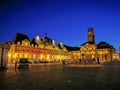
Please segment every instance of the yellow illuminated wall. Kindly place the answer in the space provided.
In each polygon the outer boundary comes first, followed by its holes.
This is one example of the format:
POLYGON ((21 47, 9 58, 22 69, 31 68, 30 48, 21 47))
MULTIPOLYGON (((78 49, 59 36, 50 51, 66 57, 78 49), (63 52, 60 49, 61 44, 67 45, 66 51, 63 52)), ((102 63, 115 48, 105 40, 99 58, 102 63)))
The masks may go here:
POLYGON ((44 46, 44 44, 39 44, 38 46, 30 45, 30 42, 27 40, 23 40, 21 45, 19 42, 16 44, 12 43, 11 46, 11 47, 8 53, 8 63, 15 63, 15 61, 19 58, 28 58, 30 62, 32 62, 37 61, 35 62, 44 61, 49 61, 47 62, 54 61, 58 61, 70 59, 69 58, 68 54, 69 55, 67 52, 68 52, 65 48, 61 49, 58 48, 58 46, 55 46, 54 49, 52 45, 48 45, 44 46))

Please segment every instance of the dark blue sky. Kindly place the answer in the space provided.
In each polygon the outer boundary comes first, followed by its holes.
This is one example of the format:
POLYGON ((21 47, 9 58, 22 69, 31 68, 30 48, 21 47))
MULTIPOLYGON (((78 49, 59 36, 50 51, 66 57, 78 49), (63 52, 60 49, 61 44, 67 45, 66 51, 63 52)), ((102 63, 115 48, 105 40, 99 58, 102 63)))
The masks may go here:
POLYGON ((3 0, 3 3, 1 0, 0 5, 0 42, 4 42, 5 41, 10 42, 13 38, 17 32, 27 34, 31 41, 34 36, 38 35, 42 38, 46 32, 48 36, 49 37, 53 39, 58 43, 62 41, 65 44, 71 46, 78 46, 78 47, 83 43, 87 41, 87 29, 88 27, 92 27, 94 28, 95 38, 95 42, 98 43, 101 41, 105 41, 114 46, 117 50, 120 45, 120 1, 118 0, 3 0))

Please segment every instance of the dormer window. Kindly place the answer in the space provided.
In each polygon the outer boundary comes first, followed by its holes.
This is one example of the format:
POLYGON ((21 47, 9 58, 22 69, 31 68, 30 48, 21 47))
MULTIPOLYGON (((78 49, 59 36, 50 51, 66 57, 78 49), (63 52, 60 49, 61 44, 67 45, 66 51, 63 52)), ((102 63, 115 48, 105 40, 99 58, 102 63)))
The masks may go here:
POLYGON ((17 42, 18 45, 20 45, 20 42, 17 42))

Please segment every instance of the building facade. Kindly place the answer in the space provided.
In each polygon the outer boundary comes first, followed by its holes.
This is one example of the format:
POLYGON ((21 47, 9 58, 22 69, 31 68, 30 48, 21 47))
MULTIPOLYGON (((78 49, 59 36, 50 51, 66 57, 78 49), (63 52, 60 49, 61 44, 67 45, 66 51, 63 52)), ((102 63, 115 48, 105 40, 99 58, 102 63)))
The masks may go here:
POLYGON ((55 44, 57 43, 46 35, 44 36, 46 37, 41 38, 38 36, 34 37, 32 41, 31 42, 27 35, 22 34, 18 33, 16 35, 11 42, 10 47, 11 45, 11 47, 8 53, 8 61, 9 63, 13 63, 20 58, 27 58, 30 62, 34 63, 35 62, 45 62, 43 61, 52 62, 61 62, 63 60, 75 61, 78 60, 95 60, 99 59, 102 63, 102 61, 109 61, 113 60, 113 56, 115 53, 115 48, 111 45, 105 42, 101 42, 98 44, 95 43, 95 37, 94 32, 92 27, 90 27, 88 28, 87 37, 87 42, 84 43, 80 45, 80 48, 72 47, 67 46, 60 42, 59 44, 55 44))
POLYGON ((90 27, 88 28, 87 39, 88 41, 80 46, 81 59, 88 60, 97 60, 98 58, 101 62, 104 61, 102 62, 106 61, 110 61, 113 60, 113 54, 117 52, 116 51, 115 48, 111 45, 109 45, 109 44, 105 42, 101 42, 98 44, 95 43, 95 37, 94 32, 92 27, 90 27))
POLYGON ((8 58, 8 50, 10 49, 10 45, 7 43, 4 43, 0 44, 0 70, 3 69, 7 68, 8 58))
POLYGON ((55 41, 51 39, 46 36, 44 38, 40 39, 39 36, 37 36, 34 38, 33 39, 30 43, 30 41, 27 35, 22 34, 18 33, 16 35, 11 42, 11 47, 8 53, 8 57, 9 63, 16 63, 14 62, 20 58, 27 58, 30 62, 34 63, 32 62, 45 62, 43 61, 52 62, 58 62, 60 61, 69 59, 69 54, 68 52, 62 43, 58 44, 60 45, 58 46, 55 41))

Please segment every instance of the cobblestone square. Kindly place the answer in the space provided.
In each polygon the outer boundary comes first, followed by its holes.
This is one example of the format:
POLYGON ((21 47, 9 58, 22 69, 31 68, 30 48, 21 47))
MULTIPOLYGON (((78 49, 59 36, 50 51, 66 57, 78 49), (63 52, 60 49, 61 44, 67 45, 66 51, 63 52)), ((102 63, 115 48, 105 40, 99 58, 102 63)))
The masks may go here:
POLYGON ((65 65, 59 64, 32 64, 29 66, 29 70, 24 70, 14 69, 14 65, 9 65, 7 70, 5 71, 0 71, 0 90, 120 90, 120 63, 119 61, 116 61, 112 62, 102 63, 102 66, 100 67, 69 67, 65 65))

